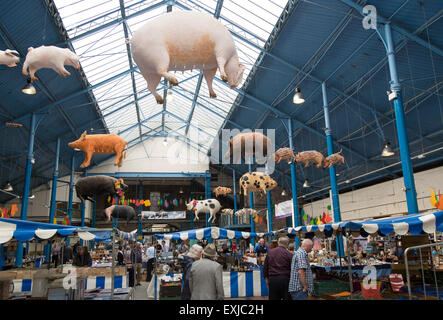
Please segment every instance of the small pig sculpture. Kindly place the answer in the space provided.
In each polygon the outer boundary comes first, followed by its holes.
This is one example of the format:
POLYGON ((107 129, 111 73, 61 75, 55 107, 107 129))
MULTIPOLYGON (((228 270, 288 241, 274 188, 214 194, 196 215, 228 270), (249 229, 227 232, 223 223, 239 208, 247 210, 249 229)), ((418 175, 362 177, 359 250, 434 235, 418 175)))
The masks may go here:
POLYGON ((229 158, 231 159, 237 154, 241 155, 242 159, 245 160, 245 157, 251 155, 261 156, 266 158, 268 153, 268 148, 272 147, 271 140, 260 132, 248 132, 238 134, 230 139, 229 144, 229 151, 224 155, 225 159, 229 158))
POLYGON ((295 160, 295 156, 293 152, 293 149, 287 148, 281 148, 277 150, 274 155, 276 163, 280 163, 281 160, 289 160, 288 164, 295 160))
POLYGON ((221 213, 225 215, 230 215, 231 217, 234 213, 234 210, 232 209, 223 209, 222 208, 221 213))
POLYGON ((266 191, 274 189, 277 185, 277 182, 270 177, 270 176, 265 174, 261 172, 254 172, 250 173, 245 173, 240 179, 240 194, 242 188, 246 197, 247 191, 254 192, 259 191, 266 195, 266 191))
POLYGON ((136 214, 134 208, 129 206, 123 205, 112 205, 104 210, 103 214, 107 219, 107 221, 111 221, 111 217, 114 218, 120 219, 121 218, 125 218, 126 220, 126 224, 128 224, 128 222, 136 217, 136 214))
POLYGON ((85 159, 81 166, 79 167, 83 168, 89 166, 93 153, 102 154, 117 154, 116 160, 114 165, 122 166, 122 161, 126 156, 126 150, 123 154, 124 148, 128 146, 127 142, 119 136, 115 134, 101 134, 87 135, 85 130, 84 132, 78 140, 68 143, 68 146, 72 148, 81 150, 85 152, 85 159))
POLYGON ((218 187, 214 189, 214 191, 216 195, 217 198, 220 195, 226 195, 232 193, 232 189, 231 188, 218 186, 218 187))
POLYGON ((328 168, 335 164, 336 163, 340 164, 338 165, 344 164, 344 157, 339 154, 342 152, 342 148, 340 151, 329 156, 325 158, 325 159, 323 163, 323 168, 328 168))
POLYGON ((212 82, 218 67, 221 79, 229 84, 232 89, 238 87, 243 77, 244 66, 240 63, 232 36, 226 27, 213 17, 207 14, 193 11, 177 11, 175 12, 167 13, 149 21, 136 31, 130 41, 133 58, 143 76, 147 82, 148 88, 154 96, 158 104, 163 104, 163 98, 156 90, 162 76, 173 85, 178 85, 178 81, 169 71, 182 71, 196 69, 201 70, 208 86, 210 97, 217 97, 212 87, 212 82))
POLYGON ((324 157, 320 152, 313 150, 309 150, 311 151, 304 151, 296 154, 295 157, 296 162, 303 162, 305 165, 307 168, 310 162, 318 164, 315 167, 319 168, 323 165, 324 157))
POLYGON ((29 47, 26 59, 23 65, 22 72, 24 75, 28 75, 28 68, 32 80, 34 81, 39 79, 35 75, 36 71, 43 68, 49 68, 55 70, 58 74, 64 78, 71 74, 63 67, 66 65, 72 66, 78 69, 80 68, 79 57, 67 48, 60 48, 53 46, 41 46, 37 48, 29 47))
POLYGON ((202 212, 205 213, 210 213, 210 217, 208 220, 209 223, 212 219, 212 223, 214 223, 216 218, 216 213, 220 211, 221 207, 220 203, 215 199, 208 199, 206 200, 199 200, 201 201, 194 200, 188 203, 186 206, 188 211, 194 211, 195 216, 194 221, 199 219, 198 215, 202 212))
MULTIPOLYGON (((93 196, 108 195, 114 197, 117 193, 115 187, 118 180, 113 177, 102 175, 95 175, 97 176, 92 176, 80 178, 75 184, 76 193, 78 198, 82 201, 89 200, 94 203, 93 196)), ((124 182, 120 182, 120 186, 123 190, 127 190, 128 186, 124 182)))
POLYGON ((19 55, 18 51, 7 49, 4 51, 0 50, 0 64, 3 64, 8 66, 9 67, 13 67, 17 65, 20 61, 20 58, 15 55, 19 55))
POLYGON ((251 215, 256 214, 257 212, 256 210, 249 208, 243 208, 234 213, 237 216, 242 216, 250 214, 251 215))

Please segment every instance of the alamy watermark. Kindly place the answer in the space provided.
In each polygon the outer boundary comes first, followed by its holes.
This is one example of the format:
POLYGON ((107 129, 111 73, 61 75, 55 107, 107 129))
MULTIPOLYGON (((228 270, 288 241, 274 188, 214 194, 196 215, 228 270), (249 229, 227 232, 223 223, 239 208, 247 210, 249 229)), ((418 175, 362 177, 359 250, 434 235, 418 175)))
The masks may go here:
POLYGON ((364 16, 363 20, 362 21, 363 28, 367 30, 372 29, 377 29, 377 11, 375 6, 373 5, 366 5, 365 7, 364 5, 362 12, 364 16))

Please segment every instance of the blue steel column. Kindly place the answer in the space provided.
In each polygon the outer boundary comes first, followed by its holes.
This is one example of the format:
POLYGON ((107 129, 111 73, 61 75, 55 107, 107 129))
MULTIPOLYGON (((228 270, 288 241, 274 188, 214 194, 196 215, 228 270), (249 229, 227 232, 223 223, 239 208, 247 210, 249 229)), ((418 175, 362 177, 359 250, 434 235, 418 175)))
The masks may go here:
MULTIPOLYGON (((210 199, 211 195, 210 184, 210 173, 208 169, 205 173, 205 197, 206 199, 210 199)), ((206 227, 210 227, 212 226, 212 222, 208 222, 209 217, 209 213, 207 213, 205 214, 206 218, 206 227)))
MULTIPOLYGON (((250 192, 249 194, 250 204, 250 208, 253 209, 254 209, 254 197, 253 192, 250 192)), ((255 231, 255 224, 253 219, 253 215, 251 213, 250 217, 250 221, 251 231, 253 234, 255 231)), ((253 157, 250 157, 248 163, 249 161, 248 167, 249 165, 249 173, 253 172, 252 171, 252 167, 253 157)), ((253 245, 255 245, 255 239, 254 237, 250 237, 252 246, 253 245)))
MULTIPOLYGON (((191 230, 194 229, 194 214, 192 210, 190 212, 190 228, 191 230)), ((192 202, 193 199, 192 194, 193 188, 193 184, 191 179, 190 186, 190 193, 189 198, 192 202)))
MULTIPOLYGON (((292 227, 296 228, 295 227, 300 225, 299 208, 297 194, 296 176, 296 172, 295 161, 292 161, 290 165, 291 171, 291 186, 292 192, 293 208, 292 223, 292 227)), ((288 122, 288 128, 289 148, 293 150, 292 127, 292 121, 289 117, 288 122)), ((295 246, 298 247, 299 245, 299 239, 297 236, 295 239, 295 246)))
POLYGON ((273 231, 272 220, 272 206, 271 197, 271 193, 268 189, 267 194, 267 201, 268 219, 268 232, 272 232, 273 231))
MULTIPOLYGON (((56 194, 57 189, 58 169, 59 165, 60 145, 60 138, 57 138, 56 147, 56 154, 54 168, 53 179, 52 181, 51 198, 49 216, 49 223, 52 224, 54 220, 55 216, 56 194)), ((51 245, 48 243, 45 247, 45 253, 46 261, 50 261, 50 249, 51 245)))
MULTIPOLYGON (((22 200, 20 220, 27 220, 27 213, 29 198, 29 194, 31 181, 32 161, 34 154, 33 152, 36 127, 36 117, 35 113, 32 113, 31 118, 30 130, 28 151, 25 175, 24 187, 22 200)), ((23 254, 23 243, 18 241, 16 252, 16 259, 15 266, 22 266, 23 254)))
MULTIPOLYGON (((327 142, 328 156, 334 153, 333 142, 331 132, 328 104, 327 98, 326 83, 322 81, 322 92, 324 113, 325 123, 325 131, 327 142)), ((330 177, 330 181, 332 194, 334 221, 336 223, 341 221, 341 217, 339 201, 339 196, 336 178, 335 166, 331 166, 329 169, 330 177)), ((339 257, 344 257, 343 239, 341 235, 335 239, 337 239, 337 252, 339 257)))
MULTIPOLYGON (((85 225, 85 201, 82 201, 81 204, 81 227, 84 227, 85 225)), ((82 247, 83 245, 83 240, 80 241, 81 245, 82 247)), ((85 176, 87 176, 87 172, 85 170, 85 176)))
MULTIPOLYGON (((71 174, 69 186, 69 191, 68 206, 67 210, 69 222, 69 225, 73 224, 72 223, 72 206, 73 198, 74 180, 75 160, 75 153, 73 153, 71 160, 71 174)), ((70 237, 66 237, 66 245, 69 245, 70 241, 70 237)))
MULTIPOLYGON (((93 197, 94 201, 92 204, 91 221, 91 228, 95 228, 96 224, 96 196, 93 197)), ((90 242, 90 249, 93 250, 95 246, 95 242, 96 241, 92 240, 90 242)))
MULTIPOLYGON (((237 212, 237 202, 236 185, 236 177, 235 170, 233 170, 233 188, 234 208, 234 212, 237 212)), ((236 215, 234 215, 234 225, 236 225, 238 224, 238 220, 236 215)))
MULTIPOLYGON (((139 239, 139 242, 142 242, 143 230, 142 223, 142 219, 141 215, 143 208, 142 206, 139 206, 138 213, 139 214, 138 221, 138 236, 142 238, 139 239)), ((139 199, 143 199, 143 181, 141 180, 139 180, 139 199)))
POLYGON ((402 169, 403 173, 404 183, 406 191, 406 197, 408 210, 408 214, 413 214, 418 213, 418 209, 417 198, 414 179, 407 134, 404 110, 402 101, 401 86, 399 82, 398 77, 391 31, 390 23, 386 23, 384 27, 385 29, 385 36, 388 62, 391 80, 390 82, 392 91, 397 93, 397 97, 394 101, 394 109, 399 145, 402 169))

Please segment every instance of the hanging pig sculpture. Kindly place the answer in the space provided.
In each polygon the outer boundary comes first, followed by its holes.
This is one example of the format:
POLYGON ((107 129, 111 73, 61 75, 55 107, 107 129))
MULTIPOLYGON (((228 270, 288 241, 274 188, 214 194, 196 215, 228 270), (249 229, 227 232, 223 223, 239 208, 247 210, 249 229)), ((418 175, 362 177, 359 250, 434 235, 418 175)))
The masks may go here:
MULTIPOLYGON (((272 144, 270 139, 266 136, 259 132, 247 132, 238 134, 230 139, 229 144, 229 150, 224 156, 225 159, 231 159, 237 155, 241 155, 241 157, 244 161, 246 156, 251 156, 253 155, 258 156, 267 157, 269 151, 268 148, 272 148, 272 144)), ((236 159, 233 160, 236 161, 236 159)))
POLYGON ((114 165, 121 167, 122 165, 122 160, 126 157, 126 153, 127 152, 123 153, 125 146, 128 146, 127 142, 122 138, 115 134, 101 134, 87 135, 85 130, 84 132, 78 140, 68 143, 68 146, 72 148, 81 150, 85 152, 85 159, 81 166, 79 167, 83 168, 89 166, 93 153, 102 154, 117 154, 116 160, 114 165))
POLYGON ((9 67, 13 67, 17 65, 20 61, 20 58, 17 56, 15 56, 20 54, 18 52, 14 50, 7 49, 4 51, 0 50, 0 64, 3 64, 8 66, 9 67))
POLYGON ((26 59, 23 65, 22 72, 24 75, 28 75, 28 68, 32 80, 34 81, 39 79, 35 75, 36 71, 43 68, 49 68, 55 70, 58 74, 64 78, 71 74, 63 67, 66 65, 72 66, 78 69, 80 68, 79 57, 67 48, 60 48, 53 46, 41 46, 37 48, 29 47, 26 59))
POLYGON ((129 206, 123 205, 112 205, 104 210, 103 213, 104 215, 107 219, 107 221, 111 221, 111 217, 114 218, 120 219, 121 218, 125 218, 126 220, 126 224, 128 224, 128 222, 136 217, 136 214, 134 208, 129 206))
POLYGON ((293 152, 293 149, 289 148, 281 148, 277 150, 274 155, 276 163, 280 163, 281 160, 289 160, 288 164, 295 160, 295 156, 293 152))
MULTIPOLYGON (((78 198, 82 201, 87 200, 94 202, 93 198, 94 196, 107 195, 114 197, 117 193, 115 187, 118 180, 113 177, 102 175, 92 176, 84 177, 80 178, 75 184, 76 193, 78 198)), ((122 182, 120 182, 120 186, 123 190, 127 190, 128 186, 122 182)))
POLYGON ((325 159, 323 155, 319 152, 314 150, 309 150, 311 151, 304 151, 296 154, 295 157, 296 162, 302 162, 305 164, 305 168, 308 167, 309 163, 311 162, 315 163, 317 168, 319 168, 322 166, 325 159))
POLYGON ((178 85, 178 81, 169 71, 182 71, 196 69, 201 70, 208 86, 210 96, 215 99, 216 95, 212 87, 212 82, 218 67, 221 79, 229 84, 232 89, 238 87, 242 80, 244 67, 239 61, 233 38, 227 28, 213 17, 207 14, 191 11, 178 11, 165 14, 146 23, 136 31, 130 41, 133 58, 143 76, 147 82, 148 88, 155 97, 158 104, 163 104, 163 97, 155 91, 162 76, 172 85, 178 85))
POLYGON ((329 156, 325 158, 325 159, 323 163, 323 168, 328 168, 335 164, 336 163, 340 164, 338 165, 344 164, 344 157, 339 154, 342 152, 342 148, 340 151, 329 156))
POLYGON ((217 198, 219 195, 226 195, 231 193, 232 191, 232 189, 231 188, 218 186, 218 187, 214 189, 214 192, 216 195, 217 198))
POLYGON ((254 172, 250 173, 245 173, 240 179, 240 194, 243 188, 245 197, 247 195, 247 191, 254 192, 261 192, 266 195, 266 191, 272 190, 277 186, 277 182, 268 175, 261 172, 254 172))
POLYGON ((212 219, 212 223, 214 223, 216 218, 216 213, 220 211, 221 207, 221 206, 218 200, 214 199, 208 199, 206 200, 199 200, 201 201, 194 200, 188 203, 186 206, 188 211, 194 211, 194 221, 199 219, 198 215, 202 212, 205 213, 210 213, 210 217, 208 220, 209 223, 212 219))

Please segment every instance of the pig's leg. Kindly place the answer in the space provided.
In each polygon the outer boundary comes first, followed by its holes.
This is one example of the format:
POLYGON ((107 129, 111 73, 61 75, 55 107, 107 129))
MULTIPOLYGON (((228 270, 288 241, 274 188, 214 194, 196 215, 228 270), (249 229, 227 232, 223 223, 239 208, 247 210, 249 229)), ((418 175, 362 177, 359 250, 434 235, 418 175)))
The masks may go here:
POLYGON ((66 76, 72 75, 64 68, 63 64, 60 68, 60 66, 57 67, 56 71, 61 77, 66 78, 66 76))
POLYGON ((90 151, 87 151, 85 154, 85 159, 83 163, 82 163, 80 167, 82 168, 86 167, 90 165, 91 157, 92 159, 92 153, 94 152, 90 151))
POLYGON ((158 104, 163 104, 163 99, 161 95, 157 93, 156 89, 158 85, 160 82, 161 76, 156 74, 148 74, 144 75, 147 80, 147 85, 148 89, 154 96, 158 104))
POLYGON ((39 79, 35 76, 35 72, 38 70, 32 67, 29 68, 30 76, 32 81, 36 81, 39 79))
POLYGON ((217 96, 212 87, 212 82, 217 70, 217 68, 213 68, 215 69, 209 69, 203 70, 203 74, 209 90, 210 97, 212 98, 216 98, 217 96))
POLYGON ((217 56, 216 58, 218 67, 219 67, 220 72, 220 76, 223 81, 226 82, 228 81, 228 78, 225 72, 226 58, 222 56, 217 56))

